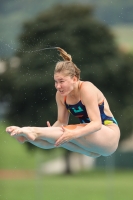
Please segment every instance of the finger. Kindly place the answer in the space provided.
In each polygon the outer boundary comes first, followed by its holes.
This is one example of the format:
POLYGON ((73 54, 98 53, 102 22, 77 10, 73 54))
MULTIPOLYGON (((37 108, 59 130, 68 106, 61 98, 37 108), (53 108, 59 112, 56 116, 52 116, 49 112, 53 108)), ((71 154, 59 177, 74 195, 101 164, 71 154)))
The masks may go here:
POLYGON ((64 133, 65 129, 63 125, 62 126, 63 131, 64 133))
POLYGON ((62 137, 61 137, 56 141, 55 146, 59 146, 65 143, 66 142, 64 138, 62 137))
POLYGON ((59 146, 61 143, 61 139, 59 139, 55 142, 55 146, 59 146))
POLYGON ((51 125, 49 121, 47 121, 47 126, 50 127, 51 127, 51 125))

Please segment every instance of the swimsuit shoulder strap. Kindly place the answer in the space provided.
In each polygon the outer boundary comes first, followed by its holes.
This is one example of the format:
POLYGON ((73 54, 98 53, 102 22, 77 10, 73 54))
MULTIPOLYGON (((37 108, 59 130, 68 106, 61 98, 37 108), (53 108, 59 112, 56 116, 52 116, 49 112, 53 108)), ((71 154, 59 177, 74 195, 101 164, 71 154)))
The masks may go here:
POLYGON ((98 104, 100 107, 100 105, 104 105, 104 98, 103 101, 98 104))
MULTIPOLYGON (((79 86, 78 85, 79 88, 79 92, 81 88, 84 82, 85 81, 80 81, 79 86)), ((81 98, 81 94, 80 96, 80 100, 83 105, 81 98)))
POLYGON ((81 89, 82 85, 83 85, 84 81, 80 81, 79 86, 78 85, 79 89, 81 89))

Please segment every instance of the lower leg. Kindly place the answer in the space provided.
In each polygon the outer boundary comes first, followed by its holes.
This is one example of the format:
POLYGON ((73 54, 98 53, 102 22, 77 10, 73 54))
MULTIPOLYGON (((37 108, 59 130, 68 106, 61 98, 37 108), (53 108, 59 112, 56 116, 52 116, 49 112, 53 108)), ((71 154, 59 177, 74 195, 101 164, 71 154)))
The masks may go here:
MULTIPOLYGON (((93 157, 95 158, 100 156, 99 154, 93 153, 86 150, 85 150, 77 145, 74 144, 70 142, 66 143, 65 143, 62 145, 60 146, 70 151, 82 154, 88 156, 93 157)), ((56 148, 54 144, 50 143, 47 141, 45 141, 41 139, 37 139, 33 141, 29 141, 30 143, 40 148, 45 149, 49 149, 56 148)))
MULTIPOLYGON (((15 128, 14 126, 12 127, 7 128, 7 132, 8 132, 12 135, 16 136, 26 137, 28 141, 29 142, 40 148, 47 149, 55 148, 54 143, 55 145, 55 141, 63 134, 63 131, 61 127, 25 127, 21 128, 17 127, 15 128)), ((76 144, 74 144, 70 142, 67 143, 63 143, 65 144, 61 145, 62 147, 74 152, 80 153, 89 156, 94 157, 98 157, 101 155, 96 153, 91 152, 76 144)))
MULTIPOLYGON (((21 143, 28 142, 40 148, 45 149, 49 149, 56 148, 54 144, 48 142, 48 141, 40 139, 35 139, 34 141, 30 140, 28 140, 23 136, 14 136, 14 138, 15 138, 21 143)), ((77 145, 70 142, 66 143, 65 143, 62 145, 60 146, 70 151, 82 154, 88 156, 93 157, 95 158, 100 156, 101 155, 91 152, 90 152, 77 145)))
POLYGON ((33 141, 31 140, 26 141, 34 145, 35 146, 36 146, 43 149, 50 149, 55 148, 54 144, 52 144, 44 140, 38 139, 37 139, 33 141))
POLYGON ((91 157, 96 158, 101 156, 101 155, 96 153, 90 152, 84 149, 77 145, 70 142, 66 143, 65 143, 62 145, 61 146, 66 149, 71 151, 85 155, 91 157))

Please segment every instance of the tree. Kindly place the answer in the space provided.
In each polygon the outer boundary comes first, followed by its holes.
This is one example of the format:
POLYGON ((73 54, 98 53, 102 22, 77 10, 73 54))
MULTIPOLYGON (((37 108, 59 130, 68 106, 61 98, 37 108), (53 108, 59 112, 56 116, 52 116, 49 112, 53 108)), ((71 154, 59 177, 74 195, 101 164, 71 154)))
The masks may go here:
POLYGON ((106 76, 105 70, 108 71, 109 61, 113 59, 117 59, 117 48, 113 40, 113 37, 107 27, 94 19, 92 15, 93 10, 90 6, 74 5, 63 6, 59 5, 50 10, 41 14, 35 19, 24 24, 22 33, 19 38, 21 51, 17 53, 21 60, 21 66, 13 73, 16 73, 16 78, 14 84, 14 95, 11 104, 11 109, 9 115, 9 119, 11 118, 13 122, 15 122, 19 125, 44 125, 47 119, 53 122, 56 118, 55 93, 53 77, 54 64, 60 59, 58 54, 55 50, 39 51, 36 50, 42 49, 48 46, 60 46, 73 55, 73 60, 82 69, 82 77, 89 79, 89 75, 95 71, 95 73, 100 72, 99 79, 103 80, 103 75, 106 76), (44 115, 44 110, 48 114, 44 115))
MULTIPOLYGON (((56 50, 39 51, 39 50, 49 46, 58 46, 64 49, 72 55, 74 63, 81 69, 82 79, 91 81, 102 90, 111 105, 111 109, 117 119, 121 129, 122 135, 122 139, 131 134, 132 127, 129 123, 133 117, 132 106, 131 104, 132 100, 132 94, 130 91, 130 87, 133 83, 132 76, 133 71, 132 67, 133 61, 133 56, 121 52, 118 48, 114 40, 114 37, 108 27, 100 22, 93 18, 93 10, 91 6, 77 5, 68 5, 66 6, 58 5, 49 10, 42 13, 36 18, 31 21, 27 22, 23 25, 23 30, 19 38, 20 48, 17 55, 21 60, 19 68, 12 71, 15 77, 13 83, 9 86, 14 89, 7 92, 13 97, 10 100, 10 106, 11 108, 8 114, 8 119, 14 124, 21 126, 33 125, 34 126, 45 126, 47 120, 50 120, 52 124, 56 119, 55 88, 54 90, 53 72, 55 64, 60 58, 56 50)), ((72 116, 69 121, 72 122, 79 123, 72 116)))

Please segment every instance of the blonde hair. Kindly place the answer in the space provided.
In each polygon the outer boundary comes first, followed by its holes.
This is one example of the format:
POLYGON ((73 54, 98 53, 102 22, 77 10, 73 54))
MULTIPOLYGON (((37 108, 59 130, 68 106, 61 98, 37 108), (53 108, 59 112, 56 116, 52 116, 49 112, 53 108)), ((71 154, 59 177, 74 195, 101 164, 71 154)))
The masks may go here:
POLYGON ((73 77, 76 76, 79 80, 80 78, 80 69, 72 62, 72 58, 70 54, 69 54, 65 51, 59 47, 56 47, 56 49, 60 52, 60 56, 65 60, 63 61, 61 61, 57 62, 54 72, 55 73, 53 74, 62 72, 67 76, 73 77))

